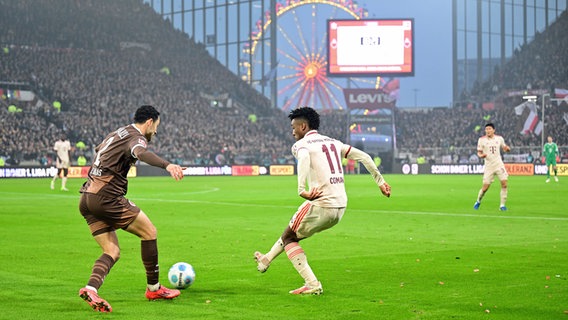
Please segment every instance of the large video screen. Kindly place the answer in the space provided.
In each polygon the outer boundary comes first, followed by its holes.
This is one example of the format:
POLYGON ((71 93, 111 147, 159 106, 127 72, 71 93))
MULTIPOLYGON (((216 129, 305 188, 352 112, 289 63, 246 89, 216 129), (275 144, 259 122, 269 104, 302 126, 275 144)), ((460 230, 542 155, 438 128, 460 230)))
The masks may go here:
POLYGON ((349 142, 352 146, 372 154, 391 152, 394 146, 394 127, 393 110, 386 108, 381 108, 373 110, 355 109, 350 110, 349 117, 350 126, 349 127, 349 142))
POLYGON ((414 72, 414 41, 413 30, 414 26, 413 19, 367 19, 363 20, 327 20, 328 37, 327 48, 328 76, 412 76, 414 72))

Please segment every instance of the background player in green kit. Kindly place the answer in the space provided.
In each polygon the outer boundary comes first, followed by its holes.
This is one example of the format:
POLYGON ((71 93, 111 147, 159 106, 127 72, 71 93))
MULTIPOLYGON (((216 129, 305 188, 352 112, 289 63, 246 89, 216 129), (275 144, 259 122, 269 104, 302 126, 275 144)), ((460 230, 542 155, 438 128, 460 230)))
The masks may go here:
POLYGON ((554 173, 554 178, 556 182, 558 182, 557 171, 557 164, 556 159, 558 155, 559 157, 559 152, 557 144, 553 142, 553 138, 549 135, 547 139, 548 142, 544 144, 543 151, 543 156, 545 157, 545 161, 547 169, 547 176, 546 183, 550 182, 550 167, 552 166, 554 173))

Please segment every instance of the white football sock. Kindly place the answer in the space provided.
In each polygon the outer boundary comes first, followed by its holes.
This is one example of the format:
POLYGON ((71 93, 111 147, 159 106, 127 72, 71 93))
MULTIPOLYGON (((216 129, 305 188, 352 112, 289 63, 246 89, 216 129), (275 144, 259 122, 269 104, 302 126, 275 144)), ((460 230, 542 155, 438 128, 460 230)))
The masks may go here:
POLYGON ((98 293, 98 290, 95 288, 91 286, 87 285, 86 284, 85 288, 93 291, 96 293, 98 293))
POLYGON ((477 203, 478 202, 480 203, 485 194, 481 188, 478 193, 477 203))
POLYGON ((283 242, 281 238, 279 238, 274 244, 270 250, 265 254, 265 258, 268 260, 268 264, 284 251, 284 246, 283 242))
POLYGON ((158 283, 153 285, 149 284, 147 284, 147 288, 151 291, 156 291, 160 288, 160 284, 158 281, 158 283))
POLYGON ((500 195, 501 206, 505 206, 506 201, 507 199, 508 189, 506 188, 501 188, 500 195))
POLYGON ((310 266, 309 265, 304 251, 297 242, 292 242, 285 247, 286 252, 289 259, 292 263, 295 268, 304 280, 308 286, 318 286, 318 281, 310 266))

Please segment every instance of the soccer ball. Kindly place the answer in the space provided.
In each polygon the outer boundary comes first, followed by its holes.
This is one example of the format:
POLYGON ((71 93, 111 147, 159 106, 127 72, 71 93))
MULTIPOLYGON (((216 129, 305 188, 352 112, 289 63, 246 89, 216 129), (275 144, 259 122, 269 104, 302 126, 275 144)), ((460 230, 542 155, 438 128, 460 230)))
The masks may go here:
POLYGON ((192 265, 185 262, 178 262, 173 265, 169 270, 168 275, 168 279, 171 284, 176 288, 180 289, 184 289, 192 285, 195 279, 196 274, 192 265))

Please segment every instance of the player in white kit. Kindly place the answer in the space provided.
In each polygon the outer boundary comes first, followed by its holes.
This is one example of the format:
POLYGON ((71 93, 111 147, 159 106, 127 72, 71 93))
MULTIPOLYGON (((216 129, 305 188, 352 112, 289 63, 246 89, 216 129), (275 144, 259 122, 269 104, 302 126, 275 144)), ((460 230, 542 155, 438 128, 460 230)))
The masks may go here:
POLYGON ((51 189, 53 190, 55 187, 55 182, 59 176, 63 173, 62 180, 61 191, 69 191, 66 187, 67 178, 68 174, 68 170, 70 166, 70 152, 71 148, 70 141, 66 137, 64 133, 60 139, 61 140, 56 141, 53 148, 56 152, 57 156, 56 162, 57 174, 53 178, 51 182, 51 189))
POLYGON ((500 200, 500 211, 506 211, 507 188, 508 174, 501 157, 501 149, 505 152, 509 152, 510 148, 504 141, 503 137, 495 134, 495 127, 493 123, 488 123, 485 127, 485 131, 486 135, 478 139, 477 154, 480 158, 483 158, 485 163, 482 188, 479 191, 477 199, 474 205, 475 210, 479 209, 482 199, 494 180, 494 176, 498 177, 501 183, 500 200))
POLYGON ((297 289, 290 291, 291 294, 319 294, 323 293, 322 285, 318 280, 309 265, 304 251, 299 244, 300 240, 307 238, 318 232, 331 228, 339 222, 344 214, 347 203, 347 196, 345 191, 343 170, 341 159, 346 158, 361 162, 373 177, 383 195, 390 197, 391 187, 385 181, 370 156, 366 153, 332 138, 319 134, 319 115, 314 109, 307 107, 301 107, 290 112, 289 117, 291 121, 292 133, 297 142, 292 146, 292 153, 297 160, 298 182, 298 195, 306 200, 300 206, 282 235, 267 253, 263 254, 258 251, 254 253, 258 271, 265 272, 273 260, 281 253, 285 251, 289 259, 304 281, 304 285, 297 289))

